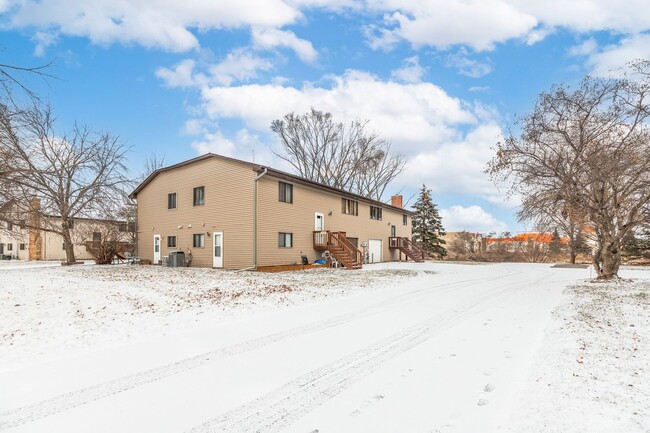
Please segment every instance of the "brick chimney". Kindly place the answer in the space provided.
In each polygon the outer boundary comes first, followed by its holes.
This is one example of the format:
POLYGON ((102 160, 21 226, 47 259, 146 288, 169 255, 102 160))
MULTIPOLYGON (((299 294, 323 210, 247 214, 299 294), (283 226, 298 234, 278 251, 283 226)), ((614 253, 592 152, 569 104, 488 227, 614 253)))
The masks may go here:
POLYGON ((391 205, 395 207, 402 208, 402 195, 395 195, 391 197, 391 205))

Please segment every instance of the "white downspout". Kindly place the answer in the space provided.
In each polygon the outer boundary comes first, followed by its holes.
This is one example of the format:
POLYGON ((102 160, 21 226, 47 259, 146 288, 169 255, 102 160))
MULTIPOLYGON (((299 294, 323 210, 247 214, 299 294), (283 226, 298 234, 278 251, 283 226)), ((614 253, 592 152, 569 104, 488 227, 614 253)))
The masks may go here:
POLYGON ((254 180, 254 196, 253 211, 254 215, 253 228, 253 266, 238 270, 241 271, 256 269, 257 267, 257 230, 258 210, 257 206, 258 192, 258 182, 261 178, 267 174, 268 170, 267 168, 264 168, 263 172, 257 176, 254 180))

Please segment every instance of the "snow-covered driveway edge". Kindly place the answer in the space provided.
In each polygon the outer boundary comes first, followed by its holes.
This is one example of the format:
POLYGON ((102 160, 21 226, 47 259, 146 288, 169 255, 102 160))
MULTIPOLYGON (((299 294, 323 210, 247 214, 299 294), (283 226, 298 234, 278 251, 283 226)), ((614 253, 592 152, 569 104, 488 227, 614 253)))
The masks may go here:
POLYGON ((571 431, 645 433, 650 430, 650 369, 648 354, 650 350, 650 281, 642 270, 622 272, 645 278, 609 283, 583 283, 570 286, 565 291, 569 301, 553 310, 553 321, 547 332, 530 375, 523 387, 512 411, 509 432, 566 432, 571 431))

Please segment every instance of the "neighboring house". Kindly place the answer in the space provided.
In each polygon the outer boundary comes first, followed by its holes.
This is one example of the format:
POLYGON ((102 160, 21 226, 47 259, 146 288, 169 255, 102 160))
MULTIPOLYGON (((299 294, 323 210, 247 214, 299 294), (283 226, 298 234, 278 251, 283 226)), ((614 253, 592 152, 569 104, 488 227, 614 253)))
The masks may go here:
MULTIPOLYGON (((512 237, 502 238, 485 238, 486 246, 486 250, 489 251, 501 250, 509 252, 517 252, 526 251, 533 245, 537 245, 545 251, 548 249, 553 240, 553 234, 549 233, 521 233, 512 237)), ((561 237, 559 241, 561 245, 567 245, 568 241, 567 237, 561 237)))
MULTIPOLYGON (((66 255, 63 245, 63 238, 59 234, 33 228, 26 227, 22 224, 17 225, 0 222, 0 255, 10 255, 13 259, 26 260, 66 260, 66 255)), ((128 242, 127 226, 123 222, 83 218, 73 218, 71 234, 76 260, 89 260, 93 258, 92 254, 88 251, 90 245, 101 241, 110 233, 118 233, 119 239, 128 242)), ((60 223, 60 218, 39 214, 35 217, 24 212, 24 221, 38 222, 38 227, 52 226, 60 223)), ((20 212, 18 209, 13 212, 20 212)))
POLYGON ((413 254, 410 245, 412 212, 402 209, 401 196, 394 196, 391 206, 261 165, 212 154, 207 154, 172 166, 156 170, 135 189, 130 198, 137 199, 137 255, 158 264, 173 250, 191 251, 195 266, 237 269, 301 263, 302 255, 311 263, 321 258, 326 250, 347 267, 360 267, 361 262, 378 262, 401 259, 403 252, 413 254))

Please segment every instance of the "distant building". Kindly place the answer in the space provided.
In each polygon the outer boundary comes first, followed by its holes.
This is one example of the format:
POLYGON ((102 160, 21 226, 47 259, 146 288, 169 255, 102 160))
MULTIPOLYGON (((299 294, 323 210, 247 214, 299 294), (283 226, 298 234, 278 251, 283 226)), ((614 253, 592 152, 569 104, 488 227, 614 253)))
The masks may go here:
MULTIPOLYGON (((4 222, 0 222, 0 255, 22 260, 66 260, 66 253, 63 246, 63 239, 61 235, 41 229, 31 228, 29 226, 43 227, 60 224, 60 218, 35 212, 23 212, 24 216, 20 224, 11 224, 4 222)), ((78 260, 89 260, 93 258, 90 249, 94 243, 101 242, 108 231, 122 233, 118 236, 124 243, 128 241, 127 224, 123 222, 85 218, 73 218, 71 233, 75 255, 78 260)), ((13 205, 13 212, 21 212, 20 206, 13 205)), ((33 208, 39 209, 39 203, 37 199, 33 208)))
MULTIPOLYGON (((553 240, 553 234, 549 233, 540 233, 532 232, 530 233, 521 233, 511 237, 497 237, 485 238, 485 247, 486 251, 495 251, 499 249, 509 252, 517 252, 526 251, 533 245, 539 246, 546 251, 553 240)), ((560 237, 560 245, 568 245, 568 239, 565 237, 560 237)))

